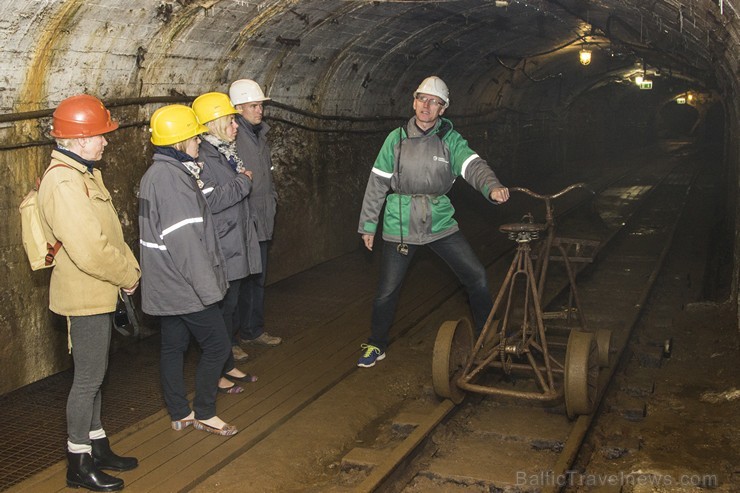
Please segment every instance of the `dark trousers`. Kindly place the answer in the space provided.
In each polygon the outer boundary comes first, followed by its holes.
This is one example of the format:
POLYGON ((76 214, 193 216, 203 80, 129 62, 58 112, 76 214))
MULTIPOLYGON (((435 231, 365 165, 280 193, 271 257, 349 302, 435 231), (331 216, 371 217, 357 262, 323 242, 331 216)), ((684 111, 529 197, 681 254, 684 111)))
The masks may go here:
POLYGON ((74 374, 72 386, 69 393, 66 407, 68 438, 69 442, 76 444, 90 444, 89 432, 102 429, 101 414, 102 398, 100 388, 103 382, 107 369, 113 317, 111 312, 97 315, 68 317, 74 366, 74 374))
MULTIPOLYGON (((425 245, 445 261, 456 275, 465 288, 468 296, 475 326, 478 331, 482 329, 493 306, 485 269, 460 231, 425 245)), ((395 315, 401 287, 410 263, 420 245, 408 245, 408 255, 402 255, 397 250, 398 243, 384 242, 380 280, 373 306, 371 326, 371 336, 367 342, 385 351, 389 342, 389 331, 395 315)))
POLYGON ((259 241, 262 265, 262 273, 251 275, 243 280, 240 292, 239 306, 241 318, 241 323, 239 332, 242 339, 249 340, 259 337, 264 331, 264 294, 267 269, 267 253, 269 241, 259 241))
POLYGON ((172 421, 185 418, 191 411, 187 397, 183 373, 184 356, 189 344, 191 334, 195 338, 202 351, 196 371, 195 386, 195 396, 193 404, 196 419, 206 420, 216 415, 216 399, 218 382, 226 360, 231 353, 231 348, 222 314, 217 305, 214 304, 199 312, 182 315, 167 316, 161 317, 161 378, 165 402, 172 421))
MULTIPOLYGON (((241 285, 244 279, 237 279, 239 280, 229 281, 229 287, 220 305, 226 331, 231 345, 238 345, 237 337, 237 333, 240 326, 240 322, 241 310, 239 309, 241 285)), ((230 352, 228 357, 224 366, 224 373, 230 371, 235 368, 233 353, 230 352)))

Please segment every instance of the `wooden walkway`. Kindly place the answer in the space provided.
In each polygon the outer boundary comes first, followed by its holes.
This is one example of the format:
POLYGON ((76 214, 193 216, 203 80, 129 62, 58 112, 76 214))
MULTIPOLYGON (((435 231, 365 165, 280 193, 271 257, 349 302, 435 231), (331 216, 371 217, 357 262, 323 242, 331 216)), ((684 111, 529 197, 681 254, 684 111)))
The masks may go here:
MULTIPOLYGON (((237 395, 218 395, 218 416, 238 427, 239 433, 229 438, 215 436, 189 428, 180 432, 171 430, 169 417, 164 409, 112 437, 113 448, 118 454, 136 456, 141 463, 135 470, 115 474, 125 480, 125 491, 137 492, 154 491, 158 492, 187 490, 259 442, 355 369, 361 343, 367 340, 371 306, 377 279, 378 252, 371 256, 359 251, 339 258, 281 282, 268 296, 270 318, 280 319, 273 325, 293 327, 293 331, 280 346, 263 351, 258 357, 248 361, 248 371, 261 377, 255 384, 244 384, 245 392, 237 395)), ((457 281, 440 262, 428 255, 420 254, 407 281, 393 334, 398 335, 458 291, 457 281)), ((66 463, 62 461, 8 490, 39 493, 65 490, 66 463)))

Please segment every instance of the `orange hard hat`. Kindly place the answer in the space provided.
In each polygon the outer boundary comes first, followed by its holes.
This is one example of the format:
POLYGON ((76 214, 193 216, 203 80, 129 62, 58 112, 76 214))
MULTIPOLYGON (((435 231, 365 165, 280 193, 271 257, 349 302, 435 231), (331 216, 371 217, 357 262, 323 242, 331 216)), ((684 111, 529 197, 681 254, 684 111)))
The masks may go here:
POLYGON ((52 125, 51 136, 57 138, 80 138, 104 134, 118 129, 118 123, 112 120, 110 113, 99 99, 91 95, 83 94, 70 97, 60 102, 52 116, 52 125))

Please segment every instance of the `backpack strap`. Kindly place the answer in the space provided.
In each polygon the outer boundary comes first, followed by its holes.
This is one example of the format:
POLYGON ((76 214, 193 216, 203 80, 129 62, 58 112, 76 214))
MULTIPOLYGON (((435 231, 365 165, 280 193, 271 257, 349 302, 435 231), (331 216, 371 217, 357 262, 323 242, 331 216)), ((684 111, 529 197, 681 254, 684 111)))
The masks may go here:
MULTIPOLYGON (((49 167, 44 173, 41 178, 39 176, 36 180, 36 190, 38 190, 41 181, 43 177, 45 177, 48 172, 55 168, 60 167, 66 167, 75 170, 75 168, 64 163, 59 163, 49 167)), ((82 182, 85 187, 86 194, 89 199, 89 190, 86 183, 82 182)))
MULTIPOLYGON (((51 266, 57 253, 61 249, 62 245, 61 241, 57 240, 54 246, 47 242, 47 253, 45 257, 45 266, 51 266)), ((66 164, 62 163, 58 163, 48 168, 41 177, 37 177, 35 185, 35 189, 38 191, 42 180, 50 170, 59 167, 66 167, 74 170, 75 168, 66 164)), ((86 183, 82 182, 85 187, 86 194, 89 199, 89 190, 86 183)))
POLYGON ((54 261, 56 255, 61 248, 62 244, 58 239, 54 245, 47 242, 47 253, 45 257, 45 266, 51 266, 54 261))

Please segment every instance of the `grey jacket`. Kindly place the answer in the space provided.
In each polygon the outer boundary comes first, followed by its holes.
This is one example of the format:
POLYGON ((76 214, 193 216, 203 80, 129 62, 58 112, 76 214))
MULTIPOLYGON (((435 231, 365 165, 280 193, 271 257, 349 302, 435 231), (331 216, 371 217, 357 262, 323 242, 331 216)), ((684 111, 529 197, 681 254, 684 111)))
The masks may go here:
POLYGON ((247 169, 253 172, 253 181, 252 190, 248 199, 251 212, 256 220, 256 227, 259 241, 272 240, 277 202, 277 196, 272 177, 272 161, 266 135, 271 127, 263 121, 259 133, 255 135, 252 125, 238 113, 235 117, 239 127, 236 140, 237 152, 247 169))
POLYGON ((199 150, 199 158, 204 164, 200 177, 204 184, 203 193, 212 212, 222 252, 226 261, 227 279, 230 281, 237 280, 262 271, 261 258, 254 218, 251 215, 247 198, 253 185, 248 177, 233 170, 224 155, 220 153, 216 147, 202 139, 199 150))
POLYGON ((178 160, 159 154, 154 154, 153 162, 141 180, 139 198, 140 262, 142 270, 142 310, 151 315, 178 315, 198 312, 222 299, 228 287, 225 265, 210 209, 195 179, 178 160))
POLYGON ((461 176, 488 200, 491 190, 503 186, 484 160, 468 146, 467 141, 455 130, 449 120, 442 117, 428 133, 420 131, 413 116, 404 126, 391 132, 386 139, 376 159, 369 177, 363 202, 358 229, 359 234, 375 235, 383 205, 385 209, 383 217, 383 238, 387 241, 422 245, 430 243, 458 231, 458 225, 454 217, 454 209, 447 195, 457 177, 461 176))

